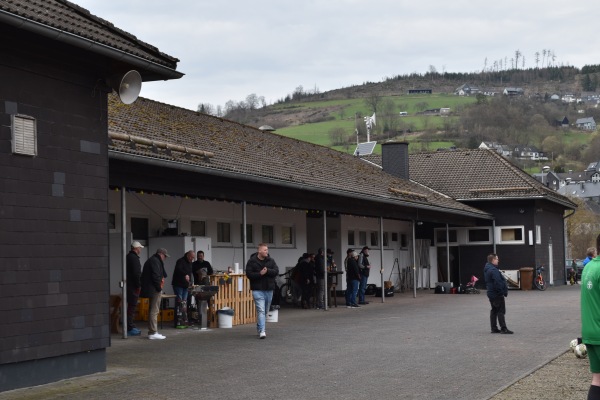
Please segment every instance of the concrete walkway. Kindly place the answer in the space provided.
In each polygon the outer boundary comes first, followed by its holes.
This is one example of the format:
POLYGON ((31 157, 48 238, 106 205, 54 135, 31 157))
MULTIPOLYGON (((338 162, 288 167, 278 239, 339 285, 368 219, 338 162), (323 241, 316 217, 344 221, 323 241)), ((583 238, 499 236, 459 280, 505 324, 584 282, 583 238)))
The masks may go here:
POLYGON ((110 399, 123 398, 158 399, 202 398, 215 399, 380 399, 391 398, 414 399, 486 399, 563 353, 580 331, 579 286, 561 286, 544 291, 510 291, 507 301, 507 322, 514 335, 491 334, 489 328, 489 304, 483 291, 480 295, 437 295, 430 291, 417 291, 417 299, 410 292, 385 299, 370 297, 371 303, 358 309, 334 308, 328 311, 281 309, 278 322, 267 325, 267 340, 258 340, 254 325, 237 326, 230 329, 214 329, 209 331, 164 329, 167 340, 151 341, 144 336, 125 339, 113 335, 112 346, 107 350, 108 372, 32 388, 0 393, 0 399, 16 398, 25 399, 110 399))

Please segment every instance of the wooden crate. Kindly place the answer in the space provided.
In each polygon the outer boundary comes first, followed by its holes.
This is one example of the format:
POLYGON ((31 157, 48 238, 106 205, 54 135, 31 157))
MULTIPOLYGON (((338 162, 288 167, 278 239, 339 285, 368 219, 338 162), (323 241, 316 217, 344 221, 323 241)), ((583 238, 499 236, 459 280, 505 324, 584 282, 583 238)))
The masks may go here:
POLYGON ((218 315, 216 311, 226 307, 234 308, 234 313, 232 322, 232 326, 252 323, 256 323, 256 312, 249 281, 244 274, 231 274, 228 283, 223 284, 219 283, 224 276, 223 274, 210 276, 210 285, 219 286, 219 292, 214 296, 210 302, 207 318, 210 327, 215 328, 218 326, 218 315))
POLYGON ((174 319, 174 309, 165 309, 160 312, 157 317, 157 322, 162 322, 160 321, 166 322, 175 320, 174 319))
POLYGON ((144 321, 148 321, 149 311, 149 299, 147 298, 139 298, 136 310, 136 320, 144 321))

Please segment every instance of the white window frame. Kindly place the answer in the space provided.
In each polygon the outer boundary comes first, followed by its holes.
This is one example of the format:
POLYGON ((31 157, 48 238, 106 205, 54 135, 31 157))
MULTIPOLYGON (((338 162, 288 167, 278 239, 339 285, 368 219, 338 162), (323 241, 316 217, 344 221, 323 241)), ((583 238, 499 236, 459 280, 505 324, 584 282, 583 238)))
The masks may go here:
POLYGON ((541 227, 540 225, 536 225, 535 228, 535 243, 537 244, 541 244, 542 242, 541 227))
POLYGON ((278 236, 280 240, 279 241, 279 246, 292 248, 295 246, 296 238, 295 227, 292 225, 281 225, 279 228, 279 234, 278 236), (289 229, 291 233, 291 243, 284 243, 283 239, 284 229, 289 229))
POLYGON ((26 115, 14 114, 11 115, 12 137, 12 150, 13 154, 17 154, 31 156, 37 156, 37 128, 36 119, 26 115))
POLYGON ((504 245, 520 245, 525 244, 526 238, 526 234, 524 226, 496 226, 495 231, 496 243, 504 245), (509 230, 520 230, 522 239, 518 240, 502 240, 502 232, 509 230))

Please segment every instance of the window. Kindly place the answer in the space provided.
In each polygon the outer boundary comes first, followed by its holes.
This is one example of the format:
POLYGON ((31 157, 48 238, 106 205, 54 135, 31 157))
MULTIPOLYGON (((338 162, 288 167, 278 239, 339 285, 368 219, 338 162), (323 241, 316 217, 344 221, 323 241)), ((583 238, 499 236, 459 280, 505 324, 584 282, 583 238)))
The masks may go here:
POLYGON ((385 247, 389 247, 389 233, 387 232, 383 232, 383 246, 385 247))
POLYGON ((193 221, 192 219, 191 224, 191 236, 206 236, 206 222, 204 221, 193 221))
POLYGON ((467 231, 467 243, 472 244, 486 244, 492 242, 491 237, 491 228, 469 228, 467 231))
POLYGON ((274 227, 271 225, 263 225, 262 228, 262 242, 270 244, 274 243, 274 227))
POLYGON ((535 240, 536 244, 540 244, 542 243, 541 232, 541 227, 540 225, 536 225, 536 229, 535 240))
POLYGON ((496 227, 496 235, 498 239, 498 244, 525 244, 524 233, 524 226, 508 226, 506 227, 496 227))
POLYGON ((281 244, 286 245, 292 245, 293 243, 293 228, 289 226, 283 226, 281 229, 281 244))
POLYGON ((359 246, 366 246, 367 234, 365 231, 359 231, 359 246))
MULTIPOLYGON (((253 243, 253 225, 251 224, 246 224, 246 243, 249 244, 253 243)), ((243 224, 241 224, 240 227, 240 243, 244 242, 243 241, 243 224)))
MULTIPOLYGON (((436 238, 436 242, 438 245, 441 244, 446 244, 446 229, 444 228, 440 228, 435 230, 436 238)), ((449 229, 448 231, 449 243, 457 243, 457 233, 456 229, 449 229)))
POLYGON ((148 239, 148 218, 139 218, 131 217, 131 225, 132 239, 139 241, 144 245, 145 245, 148 239))
POLYGON ((401 234, 400 237, 400 248, 402 248, 404 249, 408 248, 408 238, 407 234, 401 234))
POLYGON ((350 246, 354 246, 355 244, 355 232, 353 231, 348 231, 348 245, 350 246))
POLYGON ((371 232, 370 235, 370 246, 378 247, 378 232, 371 232))
POLYGON ((230 223, 222 222, 217 222, 217 242, 222 243, 230 243, 231 241, 230 223))
POLYGON ((12 115, 12 149, 13 153, 18 154, 34 156, 37 155, 36 120, 32 117, 21 115, 12 115))
POLYGON ((116 228, 116 217, 115 213, 109 213, 108 223, 109 227, 109 230, 115 230, 116 228))
POLYGON ((398 234, 397 232, 393 232, 391 236, 391 241, 393 242, 397 242, 398 240, 398 234))

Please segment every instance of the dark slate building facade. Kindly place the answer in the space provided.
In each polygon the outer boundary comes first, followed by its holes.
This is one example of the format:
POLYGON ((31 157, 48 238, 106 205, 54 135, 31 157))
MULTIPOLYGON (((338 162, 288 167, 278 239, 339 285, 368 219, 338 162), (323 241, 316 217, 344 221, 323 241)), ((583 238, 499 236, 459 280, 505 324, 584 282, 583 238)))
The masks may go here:
POLYGON ((183 75, 175 71, 177 60, 138 40, 68 1, 54 0, 34 1, 0 1, 0 34, 1 39, 0 88, 0 254, 0 391, 106 370, 105 348, 109 346, 107 189, 108 185, 107 108, 108 78, 133 69, 140 71, 143 80, 172 79, 183 75))

